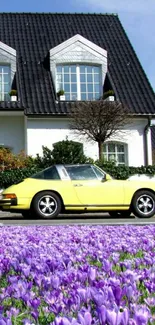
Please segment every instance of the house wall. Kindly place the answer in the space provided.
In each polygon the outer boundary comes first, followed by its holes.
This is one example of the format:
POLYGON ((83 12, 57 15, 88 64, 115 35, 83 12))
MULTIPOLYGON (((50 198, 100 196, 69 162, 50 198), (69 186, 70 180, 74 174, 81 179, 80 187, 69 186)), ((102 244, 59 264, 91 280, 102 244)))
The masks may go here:
MULTIPOLYGON (((36 155, 37 153, 42 154, 42 145, 46 146, 52 149, 52 144, 59 141, 64 140, 67 135, 69 140, 73 140, 81 142, 84 144, 84 153, 88 156, 94 159, 98 159, 98 148, 96 143, 91 143, 78 137, 69 129, 69 120, 65 119, 44 118, 38 119, 27 119, 27 151, 29 155, 36 155)), ((120 135, 110 140, 120 141, 128 144, 128 165, 133 166, 139 166, 144 165, 144 128, 147 123, 147 120, 135 120, 133 123, 127 126, 120 134, 120 135)), ((150 160, 152 159, 150 155, 150 160)))
POLYGON ((10 147, 14 153, 18 153, 22 150, 24 150, 25 146, 24 139, 25 135, 24 130, 24 117, 22 116, 0 116, 0 146, 3 145, 7 147, 10 147))

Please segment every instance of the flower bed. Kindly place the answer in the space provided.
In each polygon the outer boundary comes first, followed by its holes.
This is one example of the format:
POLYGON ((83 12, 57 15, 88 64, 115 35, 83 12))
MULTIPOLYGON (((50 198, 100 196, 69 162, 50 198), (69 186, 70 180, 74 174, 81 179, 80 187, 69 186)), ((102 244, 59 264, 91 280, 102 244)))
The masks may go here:
POLYGON ((155 226, 127 226, 62 226, 44 227, 40 226, 28 227, 1 227, 0 233, 0 325, 22 324, 65 325, 89 325, 93 324, 100 325, 136 325, 155 324, 155 272, 155 226))

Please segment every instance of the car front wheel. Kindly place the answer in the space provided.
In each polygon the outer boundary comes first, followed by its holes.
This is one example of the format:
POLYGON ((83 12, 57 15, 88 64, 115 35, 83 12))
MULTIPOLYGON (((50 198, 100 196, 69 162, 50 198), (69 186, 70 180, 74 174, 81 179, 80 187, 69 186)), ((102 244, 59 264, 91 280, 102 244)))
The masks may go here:
POLYGON ((148 218, 152 217, 155 213, 155 194, 150 191, 144 190, 140 191, 138 191, 134 196, 132 202, 132 208, 134 215, 140 218, 148 218))
POLYGON ((48 191, 43 191, 45 192, 38 193, 34 198, 32 204, 32 209, 34 212, 38 217, 48 219, 56 217, 60 213, 62 209, 62 205, 61 201, 59 197, 56 193, 48 191))

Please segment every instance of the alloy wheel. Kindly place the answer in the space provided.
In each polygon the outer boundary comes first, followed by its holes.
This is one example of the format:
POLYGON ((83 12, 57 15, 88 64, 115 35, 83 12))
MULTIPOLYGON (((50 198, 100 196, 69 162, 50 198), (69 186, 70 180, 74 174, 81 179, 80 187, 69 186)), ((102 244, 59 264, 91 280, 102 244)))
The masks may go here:
POLYGON ((155 203, 152 197, 148 195, 144 195, 144 194, 140 196, 137 200, 136 207, 137 205, 137 210, 141 213, 145 215, 147 215, 151 213, 153 210, 154 212, 155 204, 155 203))
POLYGON ((48 195, 44 196, 42 196, 39 201, 38 204, 38 209, 40 212, 42 214, 47 217, 53 215, 57 209, 57 203, 56 199, 52 196, 48 195))

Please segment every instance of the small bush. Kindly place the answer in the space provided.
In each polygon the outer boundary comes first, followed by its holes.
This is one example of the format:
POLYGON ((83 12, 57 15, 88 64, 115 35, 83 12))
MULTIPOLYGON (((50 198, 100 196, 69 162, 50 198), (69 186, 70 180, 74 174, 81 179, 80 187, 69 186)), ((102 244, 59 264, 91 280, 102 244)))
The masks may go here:
POLYGON ((16 155, 11 152, 10 149, 2 148, 0 148, 0 171, 12 169, 17 168, 23 168, 32 166, 34 164, 34 160, 32 157, 28 156, 27 157, 23 151, 16 155))
POLYGON ((28 168, 17 169, 2 171, 0 173, 0 189, 2 188, 6 188, 14 184, 16 184, 24 180, 24 179, 29 177, 36 173, 36 172, 40 170, 39 168, 35 167, 30 167, 28 168))

